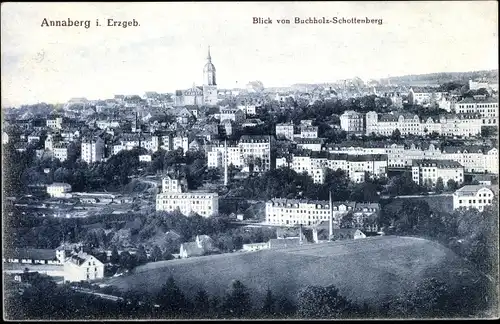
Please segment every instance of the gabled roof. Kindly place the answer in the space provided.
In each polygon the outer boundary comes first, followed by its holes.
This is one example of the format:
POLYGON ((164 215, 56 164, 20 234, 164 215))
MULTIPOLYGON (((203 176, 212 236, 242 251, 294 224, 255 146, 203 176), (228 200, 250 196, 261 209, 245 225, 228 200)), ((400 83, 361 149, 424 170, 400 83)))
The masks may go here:
POLYGON ((487 189, 490 190, 492 189, 488 186, 482 185, 467 185, 455 191, 455 195, 462 196, 471 196, 477 194, 479 190, 483 189, 487 189))

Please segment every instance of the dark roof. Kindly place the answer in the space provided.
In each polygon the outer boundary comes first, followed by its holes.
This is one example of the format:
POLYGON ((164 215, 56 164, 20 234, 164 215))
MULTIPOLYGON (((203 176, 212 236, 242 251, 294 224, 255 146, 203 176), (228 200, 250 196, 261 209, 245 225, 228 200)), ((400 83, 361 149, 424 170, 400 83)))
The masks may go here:
POLYGON ((288 239, 270 239, 269 241, 270 247, 271 249, 276 248, 282 248, 291 247, 295 247, 300 245, 300 239, 298 238, 292 238, 288 239))
POLYGON ((11 250, 4 251, 4 257, 7 258, 25 259, 36 260, 52 260, 56 259, 56 251, 51 249, 37 249, 15 248, 11 250))
POLYGON ((477 145, 467 145, 465 146, 447 146, 443 147, 443 152, 448 153, 465 153, 465 151, 469 153, 484 153, 488 152, 491 148, 486 147, 477 145))
POLYGON ((439 168, 459 168, 463 167, 461 164, 455 161, 451 160, 442 160, 428 159, 424 159, 422 160, 413 160, 412 165, 415 166, 435 166, 439 168))
POLYGON ((348 161, 358 162, 363 161, 384 161, 388 160, 388 158, 387 154, 364 154, 360 155, 348 155, 347 158, 348 161))

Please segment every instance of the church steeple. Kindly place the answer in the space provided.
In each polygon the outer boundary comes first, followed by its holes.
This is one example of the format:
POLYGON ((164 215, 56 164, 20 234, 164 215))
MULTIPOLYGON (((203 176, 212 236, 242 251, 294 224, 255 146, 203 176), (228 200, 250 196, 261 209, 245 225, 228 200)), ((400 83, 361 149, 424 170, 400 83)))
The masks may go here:
POLYGON ((210 46, 208 48, 207 62, 204 67, 203 71, 204 77, 204 85, 215 86, 216 84, 216 71, 215 67, 212 63, 211 59, 210 46))

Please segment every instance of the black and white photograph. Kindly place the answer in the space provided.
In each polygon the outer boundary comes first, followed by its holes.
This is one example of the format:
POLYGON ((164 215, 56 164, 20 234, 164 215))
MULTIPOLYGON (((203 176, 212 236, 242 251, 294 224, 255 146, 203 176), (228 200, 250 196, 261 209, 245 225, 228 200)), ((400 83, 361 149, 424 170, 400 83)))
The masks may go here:
POLYGON ((2 269, 3 320, 16 321, 295 320, 499 319, 499 150, 498 1, 322 1, 210 2, 2 2, 1 7, 2 269))

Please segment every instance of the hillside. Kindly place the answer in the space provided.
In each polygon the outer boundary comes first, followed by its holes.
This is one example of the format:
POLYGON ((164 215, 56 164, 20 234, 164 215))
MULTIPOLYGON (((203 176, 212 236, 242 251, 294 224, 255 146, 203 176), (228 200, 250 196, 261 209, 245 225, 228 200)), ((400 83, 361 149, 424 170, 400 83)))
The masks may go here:
POLYGON ((251 294, 257 303, 261 303, 268 287, 277 295, 285 295, 290 298, 295 298, 297 291, 302 287, 308 285, 336 285, 342 294, 358 302, 367 301, 381 303, 385 297, 394 296, 407 289, 412 289, 414 283, 430 276, 438 277, 453 284, 471 285, 480 278, 478 274, 469 268, 450 250, 436 243, 424 239, 389 236, 368 238, 362 240, 315 244, 284 250, 269 250, 254 252, 243 252, 152 263, 137 268, 136 273, 125 277, 111 278, 105 281, 122 290, 127 289, 157 291, 166 280, 170 274, 186 294, 191 297, 199 288, 203 288, 210 294, 222 295, 232 280, 239 279, 252 290, 251 294))

